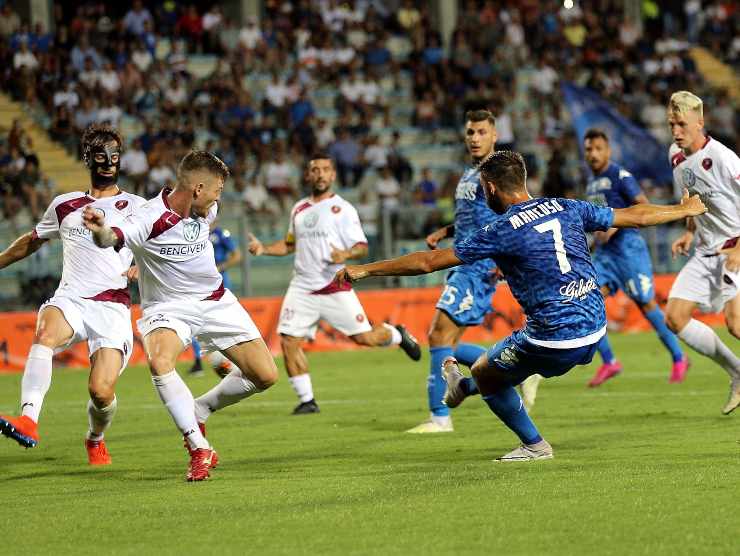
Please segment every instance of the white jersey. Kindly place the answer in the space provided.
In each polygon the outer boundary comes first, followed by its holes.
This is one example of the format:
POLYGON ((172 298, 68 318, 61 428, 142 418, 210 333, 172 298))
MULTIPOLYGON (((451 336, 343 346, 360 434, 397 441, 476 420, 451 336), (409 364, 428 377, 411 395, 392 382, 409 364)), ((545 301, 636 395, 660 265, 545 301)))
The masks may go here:
POLYGON ((63 250, 63 268, 61 280, 55 295, 85 298, 100 301, 112 301, 130 305, 127 277, 121 275, 131 266, 132 254, 128 249, 117 251, 112 248, 100 249, 93 241, 91 232, 83 225, 82 214, 85 207, 89 206, 102 212, 107 222, 116 225, 123 223, 135 210, 146 202, 144 198, 122 191, 113 196, 98 199, 78 191, 59 195, 53 199, 34 231, 36 237, 44 239, 61 238, 63 250))
POLYGON ((674 184, 677 195, 684 188, 688 189, 690 194, 698 194, 707 208, 709 212, 693 218, 696 225, 696 250, 702 254, 714 254, 728 239, 740 236, 740 158, 731 150, 715 139, 707 137, 704 146, 696 152, 688 156, 675 144, 671 145, 669 153, 673 170, 674 184))
POLYGON ((331 254, 333 247, 344 250, 349 249, 358 244, 367 244, 367 239, 363 231, 357 211, 351 204, 338 195, 334 195, 317 203, 312 202, 309 198, 302 199, 292 208, 286 243, 295 243, 294 275, 291 281, 292 288, 310 292, 331 293, 331 285, 336 272, 343 268, 344 264, 331 263, 331 254))
POLYGON ((143 309, 153 304, 174 301, 219 300, 225 293, 222 276, 217 270, 212 243, 209 239, 211 223, 215 220, 217 213, 217 204, 212 207, 206 218, 196 217, 183 218, 171 210, 167 200, 170 189, 165 188, 158 196, 150 200, 124 222, 112 228, 118 237, 117 248, 126 247, 133 252, 139 271, 139 285, 143 309))

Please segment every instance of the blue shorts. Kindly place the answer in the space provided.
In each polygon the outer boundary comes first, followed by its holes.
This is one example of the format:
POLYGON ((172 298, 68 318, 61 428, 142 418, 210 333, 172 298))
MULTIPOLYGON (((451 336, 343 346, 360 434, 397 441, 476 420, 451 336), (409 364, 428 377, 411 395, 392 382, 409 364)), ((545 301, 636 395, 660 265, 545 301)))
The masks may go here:
POLYGON ((489 367, 495 367, 511 378, 510 384, 513 386, 519 384, 532 374, 539 374, 547 378, 563 375, 575 366, 590 363, 597 349, 598 341, 590 345, 574 348, 557 349, 539 346, 528 341, 522 329, 518 330, 489 349, 487 353, 489 367))
POLYGON ((596 270, 600 287, 607 286, 611 296, 621 289, 628 296, 638 304, 643 305, 652 300, 654 296, 654 284, 651 260, 648 248, 643 238, 635 233, 634 237, 621 242, 619 246, 603 246, 596 249, 593 255, 593 263, 596 270))
POLYGON ((496 278, 491 274, 483 275, 466 271, 464 266, 454 269, 448 273, 443 291, 435 307, 445 312, 458 326, 462 327, 479 325, 483 322, 485 315, 493 311, 491 300, 496 288, 496 278))

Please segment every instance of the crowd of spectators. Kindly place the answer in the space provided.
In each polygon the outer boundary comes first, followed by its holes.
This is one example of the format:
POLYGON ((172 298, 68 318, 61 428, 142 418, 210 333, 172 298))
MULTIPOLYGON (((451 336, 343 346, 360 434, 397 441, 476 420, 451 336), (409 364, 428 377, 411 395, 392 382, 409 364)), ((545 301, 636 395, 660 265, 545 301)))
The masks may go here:
MULTIPOLYGON (((413 125, 430 145, 444 128, 460 129, 465 110, 484 107, 496 113, 500 147, 518 149, 527 156, 532 188, 550 195, 574 195, 583 181, 582 167, 558 89, 563 78, 596 89, 627 117, 647 127, 662 143, 669 140, 664 109, 669 92, 681 88, 693 89, 707 98, 709 128, 733 146, 736 138, 736 114, 728 94, 706 89, 687 50, 692 43, 703 42, 728 62, 737 64, 740 45, 736 36, 740 12, 728 2, 689 0, 661 10, 655 2, 646 2, 643 28, 625 21, 622 2, 611 0, 578 1, 570 10, 557 0, 533 1, 461 0, 454 29, 449 37, 441 36, 427 3, 411 0, 266 0, 261 18, 247 17, 242 24, 214 5, 137 1, 122 7, 100 2, 54 5, 54 33, 21 21, 7 3, 0 10, 0 85, 20 100, 49 114, 51 136, 75 153, 81 131, 91 122, 130 123, 141 132, 132 137, 121 168, 136 191, 149 196, 173 179, 176 160, 195 145, 215 151, 233 170, 226 197, 243 201, 250 212, 274 214, 288 208, 303 191, 302 169, 307 155, 318 149, 327 150, 336 161, 340 184, 345 188, 370 183, 362 201, 395 210, 409 201, 431 209, 430 221, 443 221, 451 215, 449 199, 458 173, 412 167, 401 145, 404 126, 413 125), (193 74, 187 60, 194 55, 215 55, 216 62, 206 75, 193 74), (320 117, 316 104, 319 94, 333 90, 335 118, 320 117), (412 108, 409 123, 395 110, 395 98, 408 98, 412 108)), ((43 188, 25 186, 38 171, 38 161, 8 140, 1 151, 4 163, 3 210, 13 213, 13 199, 24 199, 37 217, 43 188)))

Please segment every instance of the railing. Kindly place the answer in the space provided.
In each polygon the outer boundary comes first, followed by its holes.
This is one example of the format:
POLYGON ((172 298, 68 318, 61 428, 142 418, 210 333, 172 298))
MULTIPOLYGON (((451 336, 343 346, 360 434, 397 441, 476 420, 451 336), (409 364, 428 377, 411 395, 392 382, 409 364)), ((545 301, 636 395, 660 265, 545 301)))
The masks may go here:
MULTIPOLYGON (((266 243, 283 238, 287 225, 287 218, 247 215, 242 212, 240 202, 225 207, 219 218, 219 225, 231 231, 244 255, 240 266, 229 271, 235 294, 242 296, 276 296, 284 293, 292 276, 293 257, 251 257, 246 253, 247 233, 252 233, 266 243)), ((61 272, 62 260, 61 241, 52 241, 43 246, 38 252, 28 258, 0 271, 0 312, 34 308, 54 291, 61 272)), ((378 234, 368 238, 370 245, 368 260, 387 258, 417 250, 426 250, 424 238, 430 219, 435 222, 437 208, 406 206, 394 211, 385 211, 378 215, 378 234)), ((682 257, 673 261, 670 251, 671 242, 682 233, 683 228, 679 223, 643 229, 642 233, 650 248, 655 273, 677 272, 686 260, 682 257)), ((442 284, 446 272, 438 272, 431 275, 367 280, 359 284, 359 289, 374 289, 386 287, 419 287, 442 284)), ((8 246, 16 236, 10 229, 0 229, 0 250, 8 246)))

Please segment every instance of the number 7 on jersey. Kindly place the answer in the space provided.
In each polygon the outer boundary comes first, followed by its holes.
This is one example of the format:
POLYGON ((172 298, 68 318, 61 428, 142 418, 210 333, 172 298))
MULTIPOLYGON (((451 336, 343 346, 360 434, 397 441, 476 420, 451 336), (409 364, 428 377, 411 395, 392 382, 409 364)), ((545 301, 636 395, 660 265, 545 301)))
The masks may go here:
POLYGON ((571 266, 568 260, 562 236, 561 224, 557 218, 555 218, 534 226, 535 230, 540 233, 552 232, 555 252, 561 273, 565 274, 571 271, 571 266))

